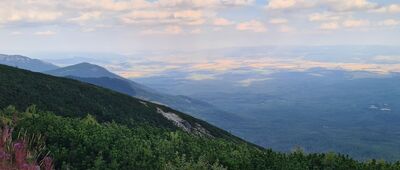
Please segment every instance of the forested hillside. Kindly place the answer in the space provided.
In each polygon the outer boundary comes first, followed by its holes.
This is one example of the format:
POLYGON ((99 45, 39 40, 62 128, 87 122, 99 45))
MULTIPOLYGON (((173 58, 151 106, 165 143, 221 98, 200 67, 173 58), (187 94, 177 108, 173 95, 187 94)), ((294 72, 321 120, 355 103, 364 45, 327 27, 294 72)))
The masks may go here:
POLYGON ((25 131, 31 134, 42 134, 46 139, 46 148, 54 159, 54 165, 56 169, 163 169, 167 170, 184 169, 205 169, 262 169, 285 170, 298 169, 357 170, 393 170, 400 169, 400 162, 392 164, 381 161, 358 162, 346 156, 332 153, 312 154, 305 154, 300 150, 296 150, 289 154, 281 153, 262 149, 243 143, 235 143, 226 139, 201 137, 189 134, 179 130, 175 131, 147 125, 131 128, 114 122, 110 123, 99 123, 91 114, 83 118, 65 118, 49 112, 38 111, 33 105, 24 112, 18 112, 12 107, 8 107, 0 111, 1 120, 13 119, 17 116, 19 121, 16 125, 16 131, 25 131))
MULTIPOLYGON (((288 169, 306 169, 373 170, 386 169, 391 170, 400 169, 400 162, 392 163, 373 160, 365 162, 357 161, 347 156, 333 153, 319 153, 307 154, 298 149, 290 153, 283 153, 261 148, 243 141, 212 125, 168 108, 95 86, 64 78, 60 78, 18 69, 6 66, 0 66, 0 107, 5 108, 0 111, 2 135, 6 132, 4 128, 11 125, 15 132, 27 133, 28 136, 43 136, 46 150, 54 161, 54 168, 59 169, 219 169, 271 169, 275 170, 288 169)), ((12 137, 18 139, 19 134, 12 137)))
POLYGON ((33 104, 44 110, 54 112, 61 116, 76 117, 82 117, 92 113, 100 122, 108 122, 113 121, 132 127, 142 125, 150 125, 162 128, 167 128, 173 130, 178 128, 175 120, 170 120, 160 112, 171 113, 181 119, 183 125, 194 129, 198 126, 202 127, 214 137, 228 138, 234 140, 241 141, 240 139, 233 136, 228 133, 205 122, 192 117, 164 106, 155 104, 137 99, 130 96, 126 95, 93 85, 66 78, 61 78, 19 69, 7 66, 0 65, 0 107, 5 107, 13 104, 17 109, 24 109, 33 104))

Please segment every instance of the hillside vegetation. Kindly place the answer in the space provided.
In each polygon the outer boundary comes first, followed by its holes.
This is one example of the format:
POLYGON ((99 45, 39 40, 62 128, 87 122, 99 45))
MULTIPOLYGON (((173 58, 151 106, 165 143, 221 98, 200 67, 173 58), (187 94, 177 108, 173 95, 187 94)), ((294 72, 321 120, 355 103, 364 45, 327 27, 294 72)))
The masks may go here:
MULTIPOLYGON (((272 169, 276 170, 289 169, 321 169, 344 170, 378 170, 383 169, 391 170, 400 169, 400 162, 393 164, 374 160, 364 163, 356 161, 346 156, 332 153, 323 154, 305 154, 299 150, 286 154, 262 149, 243 143, 235 143, 225 139, 216 138, 212 139, 189 134, 179 130, 173 131, 148 125, 132 128, 116 123, 98 123, 91 114, 83 118, 66 118, 53 113, 40 111, 33 106, 18 114, 20 120, 16 127, 17 131, 26 130, 33 134, 42 134, 46 139, 47 148, 54 159, 55 169, 167 169, 205 169, 272 169)), ((10 117, 17 112, 13 107, 8 107, 0 112, 1 118, 10 117)))
POLYGON ((179 128, 172 122, 159 113, 158 109, 162 109, 165 112, 170 112, 175 114, 184 120, 188 126, 195 127, 199 125, 207 130, 212 136, 225 138, 233 140, 241 141, 240 139, 233 136, 228 133, 205 122, 192 117, 164 106, 151 103, 100 87, 66 78, 61 78, 19 69, 7 66, 0 65, 0 107, 6 107, 10 105, 14 105, 18 109, 22 110, 33 104, 44 110, 54 112, 58 115, 70 117, 84 117, 89 113, 95 116, 99 122, 109 122, 114 121, 118 123, 132 127, 143 125, 150 125, 156 127, 165 128, 173 130, 179 128))
POLYGON ((49 151, 56 169, 264 169, 280 170, 285 169, 296 169, 375 170, 384 169, 391 170, 400 169, 400 162, 392 163, 373 160, 365 162, 360 162, 344 155, 330 153, 306 154, 299 150, 288 153, 276 152, 247 143, 232 135, 207 123, 160 105, 155 104, 137 99, 99 87, 64 78, 59 78, 31 72, 5 66, 0 66, 0 107, 5 108, 0 111, 1 122, 17 119, 18 123, 14 125, 16 131, 25 131, 30 135, 39 134, 44 136, 46 148, 49 151), (173 122, 177 117, 186 120, 180 124, 173 122), (198 130, 186 130, 190 127, 198 130))

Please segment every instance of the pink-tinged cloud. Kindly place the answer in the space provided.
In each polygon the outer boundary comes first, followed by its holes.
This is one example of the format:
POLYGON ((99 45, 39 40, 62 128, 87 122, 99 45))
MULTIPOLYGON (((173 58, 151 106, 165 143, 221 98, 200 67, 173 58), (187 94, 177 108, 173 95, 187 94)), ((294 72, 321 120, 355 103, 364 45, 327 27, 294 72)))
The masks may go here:
POLYGON ((241 31, 245 31, 260 32, 266 32, 267 30, 267 29, 263 23, 259 21, 255 20, 250 20, 252 21, 243 22, 236 25, 236 29, 241 31))

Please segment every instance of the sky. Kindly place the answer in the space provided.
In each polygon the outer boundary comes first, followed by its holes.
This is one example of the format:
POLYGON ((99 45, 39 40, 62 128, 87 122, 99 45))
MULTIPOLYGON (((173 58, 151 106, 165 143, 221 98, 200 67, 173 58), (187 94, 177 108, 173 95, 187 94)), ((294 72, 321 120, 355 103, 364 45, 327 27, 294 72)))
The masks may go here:
POLYGON ((143 50, 197 50, 215 48, 272 45, 400 45, 400 1, 396 0, 0 0, 0 53, 27 54, 53 52, 98 52, 122 54, 130 54, 143 50))

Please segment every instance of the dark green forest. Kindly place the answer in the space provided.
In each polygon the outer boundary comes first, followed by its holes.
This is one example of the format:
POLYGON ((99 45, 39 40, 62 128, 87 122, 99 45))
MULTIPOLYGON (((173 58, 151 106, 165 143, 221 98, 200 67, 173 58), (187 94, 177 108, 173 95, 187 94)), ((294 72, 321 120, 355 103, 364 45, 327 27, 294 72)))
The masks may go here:
POLYGON ((12 105, 18 109, 23 110, 32 104, 37 105, 40 109, 54 112, 58 115, 70 117, 81 117, 85 116, 89 113, 95 116, 99 122, 109 122, 114 121, 118 123, 132 127, 144 125, 152 125, 156 127, 171 129, 178 129, 172 122, 164 118, 161 114, 157 113, 157 107, 167 112, 172 112, 189 122, 193 126, 197 123, 209 131, 213 136, 218 137, 227 138, 232 140, 243 141, 227 132, 198 119, 161 105, 155 104, 103 88, 71 79, 51 76, 44 74, 27 71, 3 65, 0 65, 0 109, 12 105))
POLYGON ((400 169, 400 162, 390 164, 384 161, 373 160, 365 162, 359 162, 344 155, 331 153, 311 154, 306 154, 299 150, 286 154, 258 148, 245 143, 236 143, 226 139, 201 137, 189 134, 180 130, 170 130, 148 125, 132 128, 114 122, 100 123, 92 116, 88 115, 82 118, 68 118, 56 115, 50 112, 39 111, 36 107, 32 106, 24 112, 17 112, 14 107, 8 107, 2 110, 0 114, 3 119, 7 118, 11 119, 13 114, 17 113, 19 120, 15 127, 17 131, 26 131, 31 134, 42 134, 45 138, 46 146, 54 160, 56 169, 277 169, 307 169, 358 170, 400 169))
MULTIPOLYGON (((54 161, 55 169, 264 169, 294 169, 358 170, 400 169, 400 162, 387 162, 379 160, 357 161, 345 155, 333 153, 304 153, 299 148, 290 153, 281 153, 268 149, 264 149, 244 141, 220 129, 205 122, 166 107, 137 99, 99 87, 64 78, 59 78, 0 65, 0 107, 4 108, 0 112, 2 126, 10 120, 18 120, 13 126, 17 132, 25 132, 31 135, 40 135, 44 137, 45 148, 54 161), (203 136, 188 132, 183 130, 157 112, 157 108, 161 108, 165 111, 172 112, 184 119, 192 126, 201 125, 205 130, 209 131, 211 136, 203 136)), ((13 138, 18 138, 17 133, 13 133, 13 138)))

